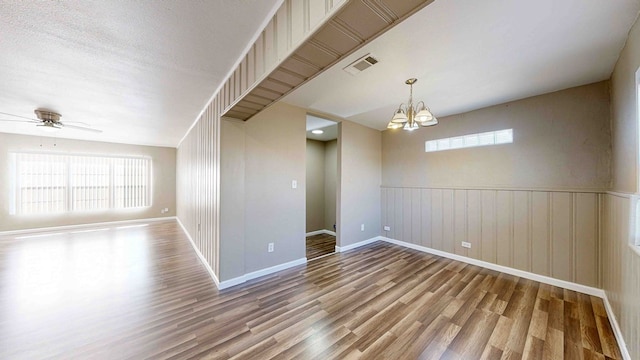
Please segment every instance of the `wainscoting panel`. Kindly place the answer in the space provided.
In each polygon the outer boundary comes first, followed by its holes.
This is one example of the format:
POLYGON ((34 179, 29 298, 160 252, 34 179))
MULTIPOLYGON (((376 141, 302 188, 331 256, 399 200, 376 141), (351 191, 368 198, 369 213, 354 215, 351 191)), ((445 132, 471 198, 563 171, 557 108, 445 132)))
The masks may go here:
POLYGON ((561 191, 535 191, 513 190, 402 188, 382 187, 382 226, 390 226, 390 231, 382 231, 383 236, 459 255, 594 287, 599 287, 598 265, 599 229, 598 216, 600 204, 598 193, 561 191), (462 241, 471 243, 471 249, 462 247, 462 241))
POLYGON ((640 254, 630 247, 630 239, 632 200, 629 195, 608 193, 601 195, 602 207, 602 284, 612 309, 616 317, 632 359, 640 359, 640 305, 640 254))
POLYGON ((193 240, 194 244, 204 257, 212 270, 219 278, 219 218, 217 212, 219 208, 219 130, 220 122, 219 116, 220 98, 216 97, 205 110, 196 124, 182 142, 177 151, 177 213, 178 217, 193 240))

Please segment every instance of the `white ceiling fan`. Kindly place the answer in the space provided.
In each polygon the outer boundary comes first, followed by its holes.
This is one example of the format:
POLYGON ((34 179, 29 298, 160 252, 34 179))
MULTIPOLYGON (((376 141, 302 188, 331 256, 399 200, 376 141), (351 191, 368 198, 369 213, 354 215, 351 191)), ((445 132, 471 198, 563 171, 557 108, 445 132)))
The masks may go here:
POLYGON ((81 122, 69 122, 65 121, 64 123, 60 121, 61 115, 55 112, 43 109, 36 109, 35 112, 37 119, 17 115, 1 112, 0 113, 2 115, 16 118, 18 119, 0 119, 0 121, 9 122, 15 122, 30 123, 34 124, 42 130, 51 132, 60 130, 66 128, 81 130, 97 133, 101 133, 102 131, 97 129, 91 128, 89 124, 81 122), (71 125, 73 124, 79 124, 85 126, 71 125))

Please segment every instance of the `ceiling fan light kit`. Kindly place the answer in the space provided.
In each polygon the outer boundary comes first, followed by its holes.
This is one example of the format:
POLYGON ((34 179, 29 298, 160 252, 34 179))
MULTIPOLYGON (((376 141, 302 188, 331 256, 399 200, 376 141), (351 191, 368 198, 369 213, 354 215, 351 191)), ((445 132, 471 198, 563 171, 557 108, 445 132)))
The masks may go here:
POLYGON ((391 120, 387 126, 388 129, 396 129, 401 128, 404 130, 412 131, 420 128, 420 126, 425 127, 432 126, 438 124, 438 120, 437 119, 423 101, 418 102, 414 107, 412 89, 413 85, 417 82, 417 78, 410 78, 404 83, 410 86, 410 96, 407 104, 401 104, 395 112, 391 120))

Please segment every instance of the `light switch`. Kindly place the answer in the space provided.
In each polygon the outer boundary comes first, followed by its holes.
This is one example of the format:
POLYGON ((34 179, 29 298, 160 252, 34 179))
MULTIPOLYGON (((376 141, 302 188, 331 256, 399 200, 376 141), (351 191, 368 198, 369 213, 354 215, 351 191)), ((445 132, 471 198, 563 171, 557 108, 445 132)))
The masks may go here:
POLYGON ((292 189, 296 189, 297 187, 297 182, 296 180, 292 180, 291 187, 292 185, 292 189))

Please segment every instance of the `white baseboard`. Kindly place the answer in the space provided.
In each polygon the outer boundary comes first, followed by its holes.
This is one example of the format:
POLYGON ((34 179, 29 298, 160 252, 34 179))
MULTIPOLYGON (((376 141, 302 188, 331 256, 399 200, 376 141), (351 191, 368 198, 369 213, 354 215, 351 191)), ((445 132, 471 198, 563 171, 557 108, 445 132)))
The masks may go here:
POLYGON ((299 259, 267 268, 248 273, 242 276, 220 282, 217 287, 221 290, 224 289, 241 284, 253 279, 275 273, 295 266, 302 265, 307 263, 307 258, 305 257, 299 259))
POLYGON ((220 281, 215 273, 195 244, 189 233, 181 222, 179 218, 175 218, 189 240, 193 248, 201 262, 205 267, 213 280, 217 288, 221 290, 244 283, 250 280, 284 270, 299 265, 306 264, 307 260, 306 257, 267 268, 248 273, 244 275, 224 281, 220 281))
POLYGON ((378 236, 355 243, 340 247, 341 246, 336 246, 335 249, 336 252, 342 252, 357 248, 374 242, 377 241, 382 240, 382 238, 378 236))
POLYGON ((306 233, 306 237, 322 234, 333 235, 331 236, 336 236, 336 233, 332 231, 324 229, 320 230, 318 230, 306 233))
POLYGON ((631 360, 631 357, 629 353, 620 328, 619 324, 607 297, 606 292, 604 292, 603 300, 607 314, 615 336, 620 348, 620 350, 624 360, 631 360))
POLYGON ((489 269, 528 279, 551 285, 560 287, 599 297, 604 299, 604 291, 600 289, 550 277, 492 263, 442 251, 389 238, 384 237, 380 237, 381 240, 394 244, 424 252, 467 263, 489 269))
POLYGON ((177 219, 174 215, 169 217, 150 218, 140 219, 122 220, 118 221, 104 222, 80 224, 56 226, 52 227, 48 227, 24 229, 4 231, 0 231, 0 236, 12 235, 28 233, 43 232, 51 232, 71 230, 85 228, 89 227, 106 226, 129 224, 145 222, 154 222, 170 220, 177 219))
POLYGON ((209 264, 206 259, 200 251, 196 246, 191 236, 185 227, 182 223, 179 218, 175 217, 178 223, 187 237, 191 245, 199 259, 206 269, 218 289, 220 288, 219 285, 220 283, 215 273, 209 264))

